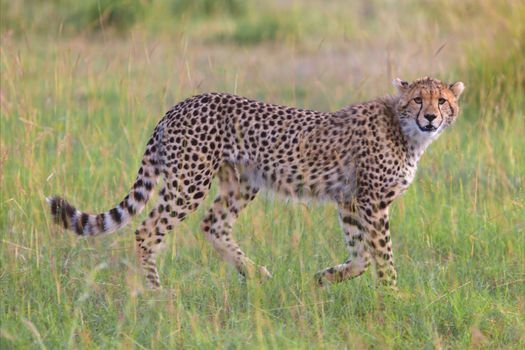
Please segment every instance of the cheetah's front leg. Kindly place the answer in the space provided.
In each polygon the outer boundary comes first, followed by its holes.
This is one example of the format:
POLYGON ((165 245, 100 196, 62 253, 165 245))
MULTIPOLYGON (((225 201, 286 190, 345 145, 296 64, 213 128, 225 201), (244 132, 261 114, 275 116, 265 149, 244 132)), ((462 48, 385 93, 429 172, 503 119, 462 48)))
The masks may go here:
POLYGON ((392 249, 392 245, 389 228, 389 218, 388 207, 381 202, 378 206, 370 203, 360 206, 359 211, 365 234, 365 240, 367 247, 370 252, 374 262, 378 278, 381 283, 396 289, 397 275, 394 265, 394 261, 392 249))
POLYGON ((364 273, 370 264, 370 257, 365 245, 364 238, 364 233, 357 214, 354 204, 342 204, 339 208, 339 217, 349 255, 348 259, 343 263, 316 273, 316 280, 319 285, 323 285, 325 281, 332 282, 340 282, 347 279, 359 276, 364 273))

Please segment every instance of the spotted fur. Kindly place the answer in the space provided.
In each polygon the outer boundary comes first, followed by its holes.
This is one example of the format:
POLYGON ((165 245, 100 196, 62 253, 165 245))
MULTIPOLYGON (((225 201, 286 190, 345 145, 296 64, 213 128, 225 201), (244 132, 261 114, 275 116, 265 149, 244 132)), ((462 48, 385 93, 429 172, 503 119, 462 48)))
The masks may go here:
POLYGON ((161 286, 154 258, 166 234, 198 207, 205 197, 215 176, 218 180, 219 190, 211 208, 202 223, 202 230, 219 254, 243 275, 259 274, 270 277, 266 268, 255 264, 244 253, 232 237, 232 228, 239 214, 255 197, 261 188, 269 189, 290 196, 326 199, 338 204, 340 221, 349 255, 343 263, 320 271, 316 276, 317 283, 336 282, 361 275, 373 261, 380 281, 392 286, 396 284, 388 210, 393 200, 405 191, 413 179, 418 160, 430 142, 456 120, 459 111, 457 100, 463 89, 463 83, 449 85, 428 77, 409 83, 396 79, 397 95, 348 106, 334 113, 327 113, 270 104, 222 93, 208 93, 189 98, 170 109, 158 124, 149 142, 136 180, 129 193, 119 205, 105 213, 94 215, 81 212, 59 197, 48 199, 55 222, 84 236, 108 233, 124 226, 143 209, 160 175, 164 180, 156 205, 135 232, 137 250, 149 284, 153 288, 161 286))

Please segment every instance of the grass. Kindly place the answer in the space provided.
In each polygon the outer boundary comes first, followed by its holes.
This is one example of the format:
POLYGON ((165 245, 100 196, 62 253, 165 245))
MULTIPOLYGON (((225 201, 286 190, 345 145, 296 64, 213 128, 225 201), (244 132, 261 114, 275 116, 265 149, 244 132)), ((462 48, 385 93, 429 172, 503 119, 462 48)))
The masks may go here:
POLYGON ((0 172, 1 191, 0 232, 0 348, 179 348, 266 348, 523 349, 525 345, 525 141, 525 64, 522 57, 525 39, 525 9, 519 1, 491 2, 409 2, 394 8, 390 2, 343 6, 341 2, 290 4, 279 13, 281 2, 261 7, 252 2, 225 15, 205 1, 175 17, 170 3, 157 0, 122 33, 110 27, 67 30, 67 21, 79 8, 67 10, 68 1, 46 4, 23 2, 2 2, 0 172), (107 209, 121 199, 134 178, 145 143, 160 116, 171 105, 195 93, 214 90, 233 92, 274 102, 326 110, 391 92, 388 82, 395 74, 409 80, 425 73, 467 85, 459 121, 428 149, 421 162, 416 180, 407 193, 393 205, 391 228, 399 278, 399 295, 377 288, 371 271, 352 281, 322 289, 313 286, 313 273, 346 258, 333 204, 293 204, 262 194, 243 213, 233 232, 249 257, 269 267, 275 277, 270 281, 241 283, 234 271, 221 261, 199 231, 199 224, 213 197, 172 234, 158 264, 165 289, 159 292, 146 291, 134 257, 133 228, 141 218, 115 235, 82 240, 51 225, 43 196, 62 193, 80 208, 94 212, 107 209), (224 39, 246 24, 256 34, 246 43, 224 39), (257 39, 266 21, 279 23, 275 36, 257 39), (37 13, 59 17, 45 24, 37 13), (412 18, 413 28, 402 25, 412 18))

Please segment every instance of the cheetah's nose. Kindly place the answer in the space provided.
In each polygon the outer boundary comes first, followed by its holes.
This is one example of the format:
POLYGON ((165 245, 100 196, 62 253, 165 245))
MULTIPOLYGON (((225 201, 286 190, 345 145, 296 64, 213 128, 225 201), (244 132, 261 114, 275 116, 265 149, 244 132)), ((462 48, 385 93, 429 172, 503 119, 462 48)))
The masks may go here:
POLYGON ((428 121, 430 124, 435 118, 436 120, 436 115, 432 114, 425 114, 424 116, 428 121))

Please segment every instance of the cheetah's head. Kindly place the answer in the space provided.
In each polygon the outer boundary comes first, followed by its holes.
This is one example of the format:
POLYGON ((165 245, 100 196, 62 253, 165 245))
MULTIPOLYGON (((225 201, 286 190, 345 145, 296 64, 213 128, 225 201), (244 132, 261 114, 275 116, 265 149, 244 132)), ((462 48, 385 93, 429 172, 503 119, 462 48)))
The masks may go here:
POLYGON ((393 84, 397 89, 399 93, 399 98, 396 107, 396 111, 400 121, 402 129, 405 135, 411 139, 420 143, 428 143, 437 137, 446 128, 454 122, 458 115, 459 110, 458 103, 459 97, 464 89, 464 85, 461 81, 450 85, 429 77, 425 77, 409 83, 398 78, 393 80, 393 84))

